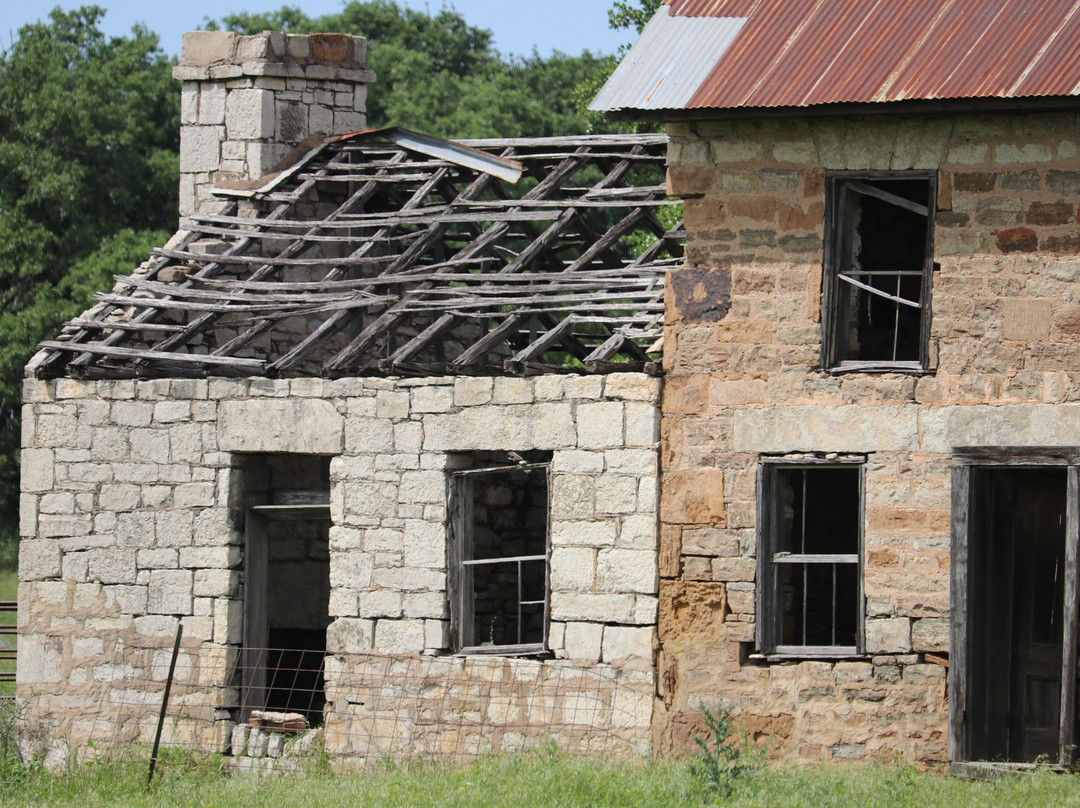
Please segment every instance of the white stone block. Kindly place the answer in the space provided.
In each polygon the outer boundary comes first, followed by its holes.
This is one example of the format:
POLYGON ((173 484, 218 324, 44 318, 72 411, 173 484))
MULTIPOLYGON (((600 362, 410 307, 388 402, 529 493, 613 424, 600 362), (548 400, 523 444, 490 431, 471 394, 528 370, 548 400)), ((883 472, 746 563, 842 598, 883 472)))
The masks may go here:
POLYGON ((102 484, 98 496, 98 505, 103 509, 111 511, 126 511, 133 510, 139 506, 140 500, 140 487, 130 484, 102 484))
POLYGON ((493 391, 493 379, 486 377, 463 377, 454 380, 454 404, 459 407, 483 405, 491 402, 493 391))
POLYGON ((582 519, 591 519, 596 513, 595 496, 595 478, 574 474, 554 474, 550 482, 551 488, 551 508, 553 520, 582 519))
POLYGON ((577 408, 577 446, 584 448, 598 448, 623 446, 623 431, 624 405, 620 402, 605 402, 579 404, 577 408))
POLYGON ((875 654, 910 653, 912 649, 910 620, 906 618, 893 618, 889 619, 869 619, 865 621, 865 649, 867 653, 875 654))
POLYGON ((43 492, 52 490, 54 485, 54 453, 52 449, 28 448, 22 450, 20 457, 21 461, 21 486, 23 492, 43 492))
POLYGON ((631 401, 659 402, 661 386, 659 378, 638 373, 613 373, 606 376, 604 393, 606 398, 631 401))
POLYGON ((180 172, 188 174, 216 171, 220 163, 220 144, 224 137, 224 126, 182 126, 180 137, 180 172))
POLYGON ((449 606, 446 593, 439 591, 434 592, 416 592, 403 594, 403 615, 408 618, 426 618, 442 620, 449 616, 449 606))
POLYGON ((331 623, 327 630, 327 652, 332 653, 351 654, 368 652, 372 649, 375 629, 375 622, 371 620, 350 618, 339 618, 331 623))
POLYGON ((394 432, 391 422, 382 418, 356 418, 350 417, 345 424, 345 448, 348 453, 367 453, 391 451, 393 447, 394 432))
POLYGON ((61 573, 61 552, 59 543, 53 540, 37 539, 30 539, 19 542, 19 580, 24 581, 32 581, 59 577, 61 573))
POLYGON ((373 569, 373 557, 367 553, 353 551, 349 552, 331 554, 330 565, 330 581, 332 589, 340 587, 358 591, 370 588, 373 569))
POLYGON ((195 572, 193 594, 197 597, 233 597, 238 593, 239 576, 236 571, 224 569, 200 569, 195 572))
POLYGON ((415 387, 411 389, 411 412, 416 413, 441 413, 448 412, 454 407, 454 388, 449 386, 432 386, 428 387, 415 387))
POLYGON ((424 621, 424 636, 425 648, 428 650, 443 650, 450 647, 450 626, 448 621, 444 620, 429 619, 424 621))
POLYGON ((570 622, 565 625, 563 642, 566 656, 571 659, 594 663, 601 658, 602 647, 603 625, 599 623, 579 622, 570 622))
POLYGON ((646 594, 656 594, 658 585, 658 569, 656 552, 651 550, 643 550, 612 548, 598 551, 596 582, 597 590, 607 592, 630 592, 646 594))
POLYGON ((149 614, 170 615, 186 615, 192 613, 193 573, 189 570, 153 570, 150 575, 148 609, 149 614))
POLYGON ((811 406, 778 407, 759 409, 737 409, 734 413, 733 440, 735 452, 786 452, 803 451, 868 452, 916 450, 919 443, 918 405, 878 406, 844 405, 833 407, 811 406))
POLYGON ((598 451, 575 450, 555 451, 552 460, 552 471, 557 472, 592 474, 598 474, 604 470, 604 463, 605 453, 598 451))
POLYGON ((632 623, 635 603, 634 594, 601 594, 552 591, 551 596, 551 618, 555 620, 574 621, 632 623))
POLYGON ((107 584, 135 584, 137 577, 136 554, 135 549, 118 548, 90 550, 88 554, 88 575, 91 580, 107 584))
POLYGON ((365 618, 399 618, 403 615, 402 602, 402 593, 390 590, 374 590, 366 592, 361 592, 358 597, 359 609, 358 615, 365 618))
POLYGON ((654 446, 659 440, 661 414, 659 406, 650 403, 632 402, 627 402, 625 409, 626 416, 625 435, 625 445, 645 447, 654 446))
POLYGON ((608 547, 615 545, 617 536, 617 527, 615 521, 553 521, 551 531, 551 542, 553 547, 562 546, 608 547))
POLYGON ((397 620, 381 619, 376 622, 374 650, 383 653, 421 653, 425 647, 425 620, 397 620))
POLYGON ((608 625, 604 628, 602 661, 608 663, 628 657, 635 657, 652 663, 655 631, 652 627, 637 627, 608 625))
POLYGON ((595 580, 596 550, 586 547, 567 547, 560 546, 552 548, 550 558, 550 585, 553 590, 566 591, 591 591, 595 580))
POLYGON ((221 451, 232 452, 286 452, 302 454, 338 454, 343 450, 344 420, 331 402, 322 399, 293 398, 289 399, 258 399, 222 401, 220 408, 220 417, 218 423, 218 444, 221 451))
POLYGON ((275 120, 274 111, 274 94, 271 90, 249 89, 238 89, 230 92, 225 103, 225 123, 228 140, 255 140, 273 137, 275 120))
POLYGON ((567 403, 541 403, 533 407, 534 434, 536 447, 555 450, 576 447, 578 435, 571 405, 567 403))
POLYGON ((595 491, 596 513, 601 514, 630 514, 637 510, 637 499, 638 477, 609 474, 600 476, 595 480, 595 491))
POLYGON ((447 563, 446 548, 447 532, 444 523, 434 523, 418 519, 406 519, 403 538, 404 548, 404 562, 406 566, 445 570, 447 563))

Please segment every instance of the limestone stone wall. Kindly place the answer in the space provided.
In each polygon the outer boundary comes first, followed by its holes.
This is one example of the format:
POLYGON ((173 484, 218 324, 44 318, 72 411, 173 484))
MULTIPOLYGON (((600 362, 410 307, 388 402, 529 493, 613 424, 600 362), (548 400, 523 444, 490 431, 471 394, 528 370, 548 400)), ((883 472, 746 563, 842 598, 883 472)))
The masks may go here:
MULTIPOLYGON (((243 458, 274 453, 330 455, 329 610, 327 692, 338 722, 360 722, 346 673, 389 658, 404 660, 415 677, 441 677, 450 648, 447 563, 448 473, 465 451, 550 451, 550 658, 544 661, 494 659, 479 663, 490 695, 523 694, 523 682, 571 675, 592 678, 598 693, 590 710, 570 710, 558 720, 575 731, 619 729, 620 747, 649 750, 657 610, 657 549, 659 380, 634 373, 601 377, 283 380, 26 381, 23 421, 18 690, 36 716, 77 749, 106 726, 115 729, 132 703, 157 704, 176 625, 182 623, 189 670, 206 664, 206 692, 186 697, 189 708, 203 707, 193 732, 220 749, 228 745, 237 697, 225 676, 243 639, 243 458)), ((547 707, 559 711, 589 688, 566 686, 547 707)), ((362 742, 338 734, 339 753, 365 758, 362 742)), ((148 726, 130 719, 125 740, 147 740, 148 726)), ((422 709, 399 720, 432 722, 430 701, 422 709)), ((439 702, 459 720, 465 708, 451 699, 439 702)))
POLYGON ((752 731, 792 759, 871 758, 936 762, 946 759, 946 667, 949 611, 949 467, 955 446, 1080 446, 1080 229, 1076 215, 1080 182, 1080 139, 1076 112, 713 122, 671 126, 669 185, 686 202, 687 266, 669 275, 661 460, 660 706, 656 718, 656 746, 663 751, 686 743, 699 700, 728 700, 744 715, 752 731), (826 170, 899 171, 909 168, 938 172, 929 373, 832 373, 821 370, 821 300, 826 170), (756 658, 757 469, 765 455, 865 458, 864 562, 866 656, 853 660, 768 660, 756 658))
POLYGON ((174 78, 181 80, 180 209, 182 216, 214 206, 209 188, 222 181, 255 180, 267 174, 295 146, 316 133, 343 134, 364 129, 367 87, 376 77, 366 66, 366 41, 363 37, 341 34, 296 35, 270 31, 251 36, 239 36, 231 32, 197 31, 184 34, 180 62, 173 70, 174 78))

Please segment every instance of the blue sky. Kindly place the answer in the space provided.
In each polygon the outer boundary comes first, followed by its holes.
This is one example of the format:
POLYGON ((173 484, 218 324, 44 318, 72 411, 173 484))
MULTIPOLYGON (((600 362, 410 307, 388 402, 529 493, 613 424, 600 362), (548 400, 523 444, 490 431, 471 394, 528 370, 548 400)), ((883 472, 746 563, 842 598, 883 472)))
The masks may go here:
MULTIPOLYGON (((456 0, 451 4, 470 24, 494 31, 496 48, 504 54, 529 54, 535 46, 544 57, 556 50, 575 55, 586 49, 596 53, 613 53, 620 44, 632 41, 634 33, 626 30, 613 31, 608 27, 607 12, 613 0, 545 0, 541 2, 516 2, 512 0, 456 0)), ((91 0, 36 3, 28 0, 0 0, 0 49, 9 45, 20 26, 47 17, 48 9, 58 6, 67 9, 94 3, 108 10, 101 26, 106 35, 126 35, 137 21, 159 34, 162 46, 169 54, 178 55, 182 32, 198 29, 207 17, 215 18, 237 11, 270 11, 288 5, 300 6, 311 17, 339 10, 346 0, 181 0, 91 0)), ((397 0, 412 8, 437 11, 444 5, 441 1, 397 0)))

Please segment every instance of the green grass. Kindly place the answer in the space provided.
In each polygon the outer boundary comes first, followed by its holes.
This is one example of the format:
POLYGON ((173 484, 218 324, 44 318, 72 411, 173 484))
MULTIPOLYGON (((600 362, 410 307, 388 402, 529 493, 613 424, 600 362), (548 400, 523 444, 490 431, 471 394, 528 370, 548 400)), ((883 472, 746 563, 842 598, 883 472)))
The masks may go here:
MULTIPOLYGON (((163 806, 303 808, 318 806, 423 806, 473 808, 539 806, 583 807, 689 806, 711 804, 711 796, 699 786, 683 763, 645 764, 598 763, 561 754, 490 758, 465 769, 423 763, 405 768, 382 766, 361 774, 263 778, 227 777, 210 768, 192 769, 172 765, 161 768, 152 788, 146 789, 146 765, 84 767, 70 776, 32 775, 18 783, 0 784, 0 805, 97 807, 102 806, 163 806)), ((1047 774, 1007 777, 992 781, 968 781, 902 767, 820 768, 769 769, 741 780, 724 806, 786 806, 816 808, 847 806, 862 808, 1021 806, 1025 808, 1080 806, 1080 785, 1073 776, 1047 774)))

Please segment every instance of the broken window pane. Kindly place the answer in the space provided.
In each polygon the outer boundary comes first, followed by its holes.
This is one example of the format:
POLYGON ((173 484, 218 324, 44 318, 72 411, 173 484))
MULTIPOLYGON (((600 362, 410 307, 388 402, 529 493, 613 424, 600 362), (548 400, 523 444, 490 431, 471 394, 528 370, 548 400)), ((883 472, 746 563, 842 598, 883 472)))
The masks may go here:
POLYGON ((829 186, 830 222, 826 272, 825 363, 828 367, 861 366, 905 366, 915 369, 926 367, 932 251, 933 176, 911 174, 886 178, 831 176, 829 186))
POLYGON ((459 646, 462 650, 479 651, 513 648, 535 651, 544 650, 547 614, 548 470, 551 454, 534 452, 521 455, 514 453, 476 453, 469 459, 474 468, 453 472, 451 501, 453 538, 457 572, 454 599, 454 624, 459 646))

